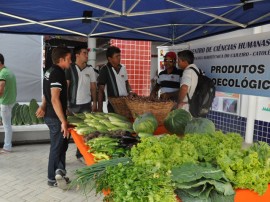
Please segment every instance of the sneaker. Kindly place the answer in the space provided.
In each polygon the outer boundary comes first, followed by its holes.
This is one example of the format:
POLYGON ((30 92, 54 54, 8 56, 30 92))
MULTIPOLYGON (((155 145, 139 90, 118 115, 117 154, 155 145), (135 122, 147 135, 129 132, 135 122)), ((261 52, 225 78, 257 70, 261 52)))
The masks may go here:
POLYGON ((47 184, 51 187, 57 187, 57 185, 56 181, 48 181, 47 184))
POLYGON ((58 174, 55 176, 55 177, 57 185, 57 187, 58 187, 63 190, 66 190, 68 187, 67 182, 64 177, 58 174))
POLYGON ((8 154, 12 152, 10 151, 5 149, 1 149, 0 152, 0 154, 8 154))
MULTIPOLYGON (((54 181, 48 181, 47 184, 51 187, 58 187, 56 180, 54 181)), ((71 182, 69 178, 64 176, 65 177, 63 177, 66 182, 66 184, 72 183, 71 182)))
POLYGON ((85 161, 83 157, 80 157, 76 159, 78 160, 78 161, 83 164, 86 165, 85 161))
POLYGON ((61 175, 63 178, 66 174, 66 171, 61 169, 57 169, 55 172, 55 175, 61 175))
POLYGON ((59 187, 61 189, 66 190, 68 188, 67 183, 68 185, 69 178, 64 176, 66 175, 66 172, 65 171, 61 169, 57 169, 55 172, 55 177, 57 185, 57 187, 59 187))
POLYGON ((71 182, 69 178, 70 177, 63 176, 65 177, 63 177, 67 184, 69 184, 71 182))

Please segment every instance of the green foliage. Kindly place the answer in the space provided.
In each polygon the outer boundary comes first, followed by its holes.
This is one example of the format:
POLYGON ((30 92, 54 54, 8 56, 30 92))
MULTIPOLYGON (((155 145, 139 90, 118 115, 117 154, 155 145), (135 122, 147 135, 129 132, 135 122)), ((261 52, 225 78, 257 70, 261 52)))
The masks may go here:
POLYGON ((242 146, 243 140, 243 139, 239 134, 233 133, 224 134, 220 131, 217 131, 213 134, 187 134, 183 139, 193 144, 198 152, 199 160, 205 162, 216 164, 216 158, 218 155, 220 151, 227 150, 240 150, 242 146))
POLYGON ((11 121, 12 119, 12 125, 17 125, 16 114, 16 110, 19 105, 18 103, 15 103, 12 109, 12 116, 11 121))
POLYGON ((35 114, 39 106, 37 103, 38 102, 34 99, 31 99, 30 103, 29 104, 29 109, 30 117, 32 121, 33 124, 38 124, 39 122, 38 118, 36 116, 36 114, 35 114))
POLYGON ((36 124, 40 124, 44 123, 44 119, 42 118, 37 119, 36 114, 35 114, 39 106, 37 103, 38 102, 34 99, 32 99, 29 103, 29 105, 25 104, 21 105, 17 103, 13 106, 12 111, 12 125, 27 125, 36 124))
POLYGON ((185 128, 185 134, 195 134, 193 133, 200 134, 211 134, 215 133, 215 127, 214 123, 210 120, 206 118, 194 118, 189 122, 188 122, 185 128))
POLYGON ((231 184, 225 176, 223 171, 219 168, 217 168, 209 164, 203 164, 185 163, 180 166, 176 167, 172 169, 172 180, 175 184, 177 190, 176 192, 180 198, 184 201, 192 201, 215 202, 214 197, 215 199, 214 193, 218 193, 220 198, 224 198, 223 202, 233 202, 233 200, 235 193, 231 184))
POLYGON ((170 170, 174 166, 180 165, 186 162, 197 162, 198 158, 197 152, 194 146, 190 143, 186 141, 181 140, 180 138, 175 135, 165 135, 159 138, 155 136, 150 137, 142 138, 140 143, 132 147, 131 152, 132 161, 133 161, 135 165, 148 167, 156 169, 161 169, 170 170))
POLYGON ((270 182, 270 172, 269 161, 270 149, 269 145, 265 144, 258 143, 254 143, 254 145, 248 149, 244 150, 224 150, 220 152, 217 158, 217 162, 220 167, 224 170, 225 174, 228 178, 233 184, 235 188, 248 189, 254 190, 256 192, 260 195, 264 194, 268 187, 268 183, 270 182))
POLYGON ((16 121, 17 125, 23 125, 23 119, 22 121, 21 111, 22 105, 18 105, 20 106, 17 106, 15 114, 16 118, 16 121))
POLYGON ((20 108, 21 116, 22 120, 24 125, 31 125, 32 123, 32 122, 29 112, 29 106, 25 104, 20 108))
MULTIPOLYGON (((117 165, 120 163, 123 165, 131 163, 131 159, 126 157, 121 157, 123 158, 118 158, 107 160, 101 161, 97 163, 90 166, 86 166, 82 168, 76 170, 75 173, 76 177, 72 181, 69 187, 76 187, 83 191, 86 195, 91 192, 95 187, 96 189, 96 183, 105 171, 107 167, 111 166, 112 167, 117 165)), ((100 192, 103 190, 99 190, 100 192)), ((106 187, 103 185, 102 185, 102 186, 106 187)))
POLYGON ((105 201, 114 202, 165 202, 176 202, 176 196, 174 193, 174 188, 171 182, 171 177, 170 172, 166 171, 155 171, 148 169, 144 167, 138 166, 131 164, 126 165, 118 164, 117 166, 111 167, 107 167, 105 173, 96 181, 97 187, 97 192, 101 192, 104 188, 106 189, 110 189, 111 192, 109 196, 105 197, 105 201))
POLYGON ((172 111, 171 111, 167 116, 164 121, 164 125, 166 129, 170 132, 174 134, 183 135, 185 131, 185 128, 188 122, 190 122, 192 117, 191 117, 190 113, 182 109, 177 109, 172 111))

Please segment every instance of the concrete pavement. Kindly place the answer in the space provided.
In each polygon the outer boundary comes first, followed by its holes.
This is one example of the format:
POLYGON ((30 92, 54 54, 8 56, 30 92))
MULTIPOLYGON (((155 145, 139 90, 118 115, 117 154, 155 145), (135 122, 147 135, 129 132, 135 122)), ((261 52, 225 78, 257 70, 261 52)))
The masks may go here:
MULTIPOLYGON (((95 196, 95 192, 91 192, 87 198, 82 192, 75 190, 64 191, 56 187, 49 187, 47 184, 47 169, 49 149, 49 144, 36 144, 32 145, 13 146, 13 152, 9 154, 0 154, 0 202, 66 202, 103 202, 103 195, 95 196)), ((85 166, 75 158, 76 146, 74 143, 70 143, 67 153, 66 167, 67 169, 67 175, 71 180, 74 179, 74 171, 77 169, 85 166)))

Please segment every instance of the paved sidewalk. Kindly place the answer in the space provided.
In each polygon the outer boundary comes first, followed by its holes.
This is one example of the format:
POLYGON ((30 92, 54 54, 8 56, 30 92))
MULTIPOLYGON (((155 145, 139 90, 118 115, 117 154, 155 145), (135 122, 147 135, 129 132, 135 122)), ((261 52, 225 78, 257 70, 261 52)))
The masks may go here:
MULTIPOLYGON (((83 193, 75 190, 64 191, 56 187, 49 187, 47 184, 47 169, 49 149, 49 144, 37 144, 33 145, 14 146, 12 154, 0 154, 0 202, 63 202, 102 202, 104 196, 95 196, 94 192, 90 193, 90 197, 86 198, 83 193)), ((74 171, 78 168, 86 166, 77 160, 75 156, 76 150, 76 146, 74 143, 70 143, 67 153, 67 175, 71 180, 74 179, 74 171)))

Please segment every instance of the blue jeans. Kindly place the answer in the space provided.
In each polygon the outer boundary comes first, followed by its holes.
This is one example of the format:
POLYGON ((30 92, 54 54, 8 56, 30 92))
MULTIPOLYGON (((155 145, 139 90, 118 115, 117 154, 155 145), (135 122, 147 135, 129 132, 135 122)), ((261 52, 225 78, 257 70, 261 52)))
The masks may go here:
POLYGON ((11 124, 12 108, 14 104, 6 105, 1 104, 1 111, 2 121, 5 133, 4 144, 3 149, 10 151, 11 151, 12 147, 12 128, 11 124))
POLYGON ((63 137, 63 133, 61 131, 61 123, 59 119, 57 118, 44 117, 44 120, 49 129, 50 133, 50 149, 48 167, 48 181, 55 181, 55 172, 57 169, 61 169, 65 174, 66 172, 66 152, 68 148, 69 139, 63 137))

